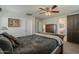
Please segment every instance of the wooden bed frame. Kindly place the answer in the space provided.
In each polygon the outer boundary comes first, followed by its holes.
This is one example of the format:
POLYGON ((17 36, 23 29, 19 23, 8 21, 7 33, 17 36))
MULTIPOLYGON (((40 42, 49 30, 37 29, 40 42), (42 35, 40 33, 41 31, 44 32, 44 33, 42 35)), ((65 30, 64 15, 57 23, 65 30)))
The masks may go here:
POLYGON ((52 54, 63 54, 63 45, 62 45, 56 49, 55 52, 50 53, 52 54))

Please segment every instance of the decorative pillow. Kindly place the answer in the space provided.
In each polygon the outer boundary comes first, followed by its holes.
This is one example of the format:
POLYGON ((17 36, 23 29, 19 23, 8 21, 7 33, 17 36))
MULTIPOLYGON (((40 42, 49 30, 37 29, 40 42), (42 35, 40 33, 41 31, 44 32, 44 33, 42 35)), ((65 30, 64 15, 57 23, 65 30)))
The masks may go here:
POLYGON ((14 47, 18 46, 20 44, 16 39, 14 36, 10 35, 6 32, 5 32, 0 35, 2 35, 10 40, 13 46, 14 47))
POLYGON ((13 49, 12 44, 10 41, 11 40, 7 40, 9 39, 7 38, 2 35, 0 35, 0 47, 5 54, 9 54, 13 53, 13 49))

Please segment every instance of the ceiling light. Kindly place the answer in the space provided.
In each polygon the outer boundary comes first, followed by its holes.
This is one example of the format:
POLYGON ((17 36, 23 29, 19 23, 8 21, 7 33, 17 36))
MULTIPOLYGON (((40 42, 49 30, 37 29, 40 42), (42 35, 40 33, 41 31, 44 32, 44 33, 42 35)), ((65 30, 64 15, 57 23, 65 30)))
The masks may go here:
POLYGON ((45 15, 50 16, 52 14, 50 12, 46 12, 45 15))

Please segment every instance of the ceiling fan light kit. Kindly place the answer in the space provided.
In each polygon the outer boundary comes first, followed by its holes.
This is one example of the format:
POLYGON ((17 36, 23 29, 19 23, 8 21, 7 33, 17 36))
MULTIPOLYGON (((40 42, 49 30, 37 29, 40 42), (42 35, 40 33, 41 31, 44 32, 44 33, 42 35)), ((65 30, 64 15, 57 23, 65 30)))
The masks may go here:
POLYGON ((49 16, 53 13, 59 13, 59 11, 55 10, 58 6, 57 5, 53 5, 52 7, 40 8, 39 9, 44 12, 40 13, 40 14, 44 14, 49 16))
POLYGON ((50 12, 46 12, 45 14, 46 16, 50 16, 52 14, 50 12))

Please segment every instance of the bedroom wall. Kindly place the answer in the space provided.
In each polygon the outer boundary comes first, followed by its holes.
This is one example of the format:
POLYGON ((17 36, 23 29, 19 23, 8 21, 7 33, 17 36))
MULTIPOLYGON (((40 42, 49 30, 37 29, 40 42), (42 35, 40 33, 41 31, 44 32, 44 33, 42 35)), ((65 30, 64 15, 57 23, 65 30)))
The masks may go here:
POLYGON ((0 28, 1 29, 1 27, 7 27, 8 29, 9 30, 0 30, 0 32, 0 33, 5 32, 7 32, 12 35, 16 37, 24 36, 33 34, 34 32, 35 34, 35 29, 34 25, 35 27, 34 23, 35 25, 34 20, 35 20, 34 17, 30 17, 26 15, 22 15, 10 12, 6 12, 8 13, 4 13, 0 18, 0 28), (20 19, 20 22, 21 26, 19 27, 8 27, 8 18, 15 18, 20 19))
MULTIPOLYGON (((60 28, 60 19, 62 19, 65 23, 64 24, 66 24, 66 16, 58 16, 60 17, 55 17, 43 20, 43 25, 45 28, 45 24, 57 24, 57 33, 60 33, 58 32, 64 28, 60 28)), ((65 31, 66 31, 66 27, 68 26, 65 25, 65 31)), ((44 27, 44 31, 45 33, 45 29, 44 27)), ((65 33, 66 33, 67 32, 65 32, 65 33)))
POLYGON ((7 30, 0 30, 2 32, 6 31, 7 32, 10 34, 11 34, 17 37, 20 36, 25 36, 26 35, 25 32, 25 23, 26 17, 21 16, 17 14, 11 13, 13 12, 7 12, 9 13, 4 13, 4 16, 3 14, 1 21, 2 19, 1 26, 2 27, 7 27, 9 29, 7 30), (8 18, 15 18, 20 20, 20 25, 22 26, 18 27, 8 27, 8 18))

